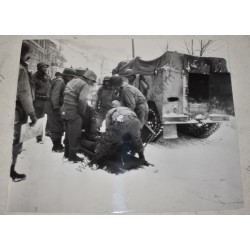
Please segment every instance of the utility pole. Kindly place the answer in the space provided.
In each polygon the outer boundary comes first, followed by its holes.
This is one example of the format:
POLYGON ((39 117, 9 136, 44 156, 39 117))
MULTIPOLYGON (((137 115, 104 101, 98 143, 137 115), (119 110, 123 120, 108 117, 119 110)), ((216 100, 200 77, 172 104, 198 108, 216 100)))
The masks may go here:
POLYGON ((134 43, 134 39, 132 39, 132 58, 135 58, 135 54, 134 43))

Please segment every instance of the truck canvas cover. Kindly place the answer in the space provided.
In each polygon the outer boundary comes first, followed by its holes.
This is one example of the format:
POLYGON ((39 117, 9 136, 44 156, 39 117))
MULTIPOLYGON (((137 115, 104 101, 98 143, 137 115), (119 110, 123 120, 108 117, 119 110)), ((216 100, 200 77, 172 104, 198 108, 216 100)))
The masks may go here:
POLYGON ((161 56, 153 60, 147 61, 142 60, 139 56, 129 61, 124 61, 120 62, 116 68, 115 67, 116 72, 122 75, 125 73, 126 69, 132 69, 136 74, 149 75, 155 75, 158 71, 167 66, 177 71, 183 70, 187 72, 196 73, 206 74, 213 73, 224 73, 228 72, 226 62, 226 60, 222 58, 206 57, 198 57, 179 53, 175 52, 166 52, 161 56))

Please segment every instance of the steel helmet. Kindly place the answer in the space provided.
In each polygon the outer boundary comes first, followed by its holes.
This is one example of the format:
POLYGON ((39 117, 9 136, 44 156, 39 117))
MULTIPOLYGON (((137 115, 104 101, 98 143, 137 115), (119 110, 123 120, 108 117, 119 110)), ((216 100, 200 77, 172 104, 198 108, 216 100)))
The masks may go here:
POLYGON ((50 67, 48 66, 50 65, 44 62, 41 62, 37 64, 37 69, 39 69, 44 66, 50 67))
POLYGON ((109 82, 111 78, 112 77, 106 76, 105 76, 103 80, 104 81, 102 82, 107 81, 109 82))
POLYGON ((57 77, 62 76, 62 73, 58 72, 57 72, 56 71, 55 76, 59 76, 57 77))
POLYGON ((128 76, 135 75, 134 71, 131 69, 126 69, 124 76, 128 76))
POLYGON ((110 82, 111 86, 116 87, 118 87, 122 85, 123 81, 123 77, 117 74, 114 75, 110 78, 110 82))
POLYGON ((94 72, 90 70, 86 70, 84 74, 83 73, 83 77, 84 77, 95 82, 96 82, 97 76, 94 72))
POLYGON ((76 75, 76 71, 72 68, 65 68, 63 71, 62 75, 75 77, 76 75))
POLYGON ((83 76, 86 71, 86 69, 79 68, 77 69, 76 70, 76 75, 79 76, 83 76))

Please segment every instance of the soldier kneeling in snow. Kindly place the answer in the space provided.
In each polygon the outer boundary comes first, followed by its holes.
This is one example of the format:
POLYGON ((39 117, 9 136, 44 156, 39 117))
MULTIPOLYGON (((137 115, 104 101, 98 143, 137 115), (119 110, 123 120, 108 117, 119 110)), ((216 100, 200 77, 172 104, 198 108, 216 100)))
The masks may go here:
POLYGON ((82 146, 90 150, 95 152, 93 162, 98 161, 102 158, 112 154, 118 154, 118 149, 124 142, 124 138, 129 138, 131 148, 134 152, 138 153, 140 159, 147 165, 144 155, 144 150, 142 142, 141 137, 140 121, 136 115, 133 111, 126 107, 122 107, 118 101, 113 101, 113 106, 114 108, 109 111, 106 116, 106 132, 102 134, 101 138, 99 142, 95 143, 84 141, 82 141, 82 146))

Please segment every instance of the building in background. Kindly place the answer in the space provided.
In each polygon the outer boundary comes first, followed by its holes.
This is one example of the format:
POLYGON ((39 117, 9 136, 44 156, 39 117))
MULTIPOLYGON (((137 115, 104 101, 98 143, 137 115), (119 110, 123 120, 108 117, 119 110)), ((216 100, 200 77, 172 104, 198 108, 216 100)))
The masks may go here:
POLYGON ((34 48, 34 52, 32 57, 30 58, 29 63, 29 70, 33 72, 34 73, 37 69, 37 64, 40 62, 44 62, 48 63, 49 67, 48 72, 51 78, 54 78, 55 74, 57 71, 62 72, 64 68, 64 64, 66 60, 61 52, 61 45, 57 46, 57 44, 51 40, 47 39, 43 40, 28 40, 27 42, 34 48))

